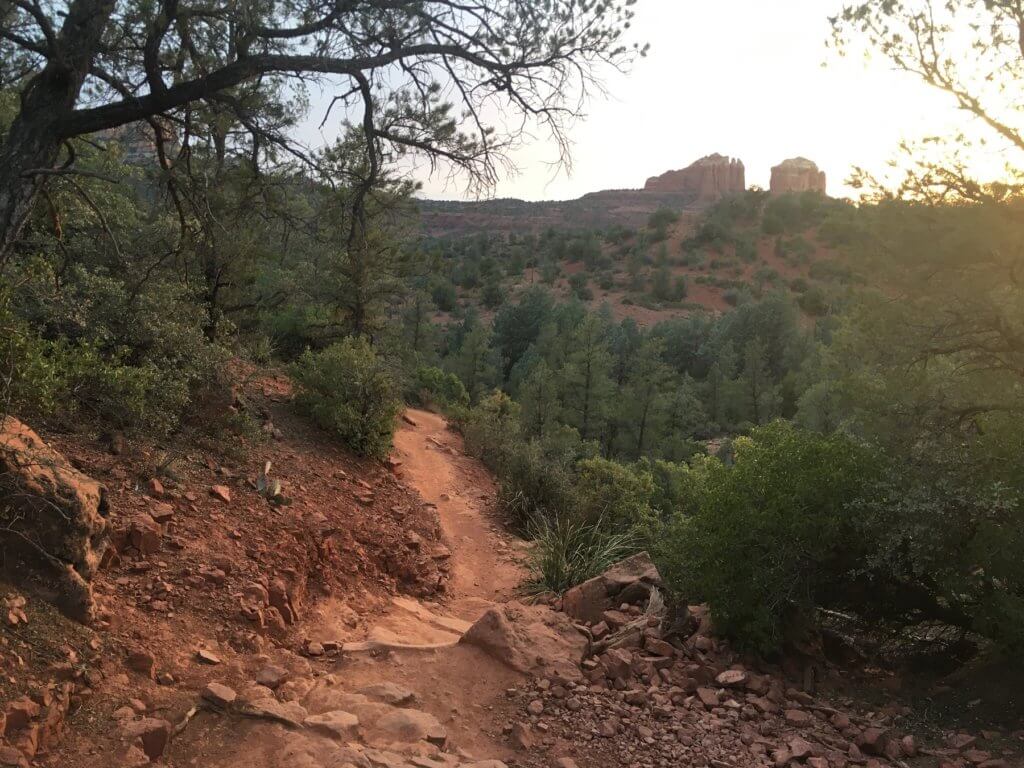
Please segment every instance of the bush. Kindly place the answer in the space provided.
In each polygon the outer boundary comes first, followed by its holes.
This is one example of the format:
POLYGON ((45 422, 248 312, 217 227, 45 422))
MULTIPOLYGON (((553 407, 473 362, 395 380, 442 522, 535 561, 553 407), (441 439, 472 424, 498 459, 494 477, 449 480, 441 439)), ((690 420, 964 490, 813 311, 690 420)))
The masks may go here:
POLYGON ((414 375, 412 398, 419 404, 428 406, 436 404, 445 407, 468 406, 470 398, 461 380, 453 373, 444 371, 434 366, 419 366, 414 375))
POLYGON ((528 528, 528 535, 534 542, 529 564, 531 576, 526 589, 535 593, 550 592, 561 593, 572 587, 598 575, 638 549, 638 538, 633 531, 610 533, 601 519, 589 523, 566 514, 556 516, 553 520, 543 517, 534 518, 528 528))
POLYGON ((734 442, 735 463, 731 468, 714 458, 695 463, 699 509, 692 517, 677 515, 654 536, 655 552, 671 588, 688 599, 708 601, 718 630, 744 647, 765 651, 777 649, 791 632, 797 635, 810 623, 815 608, 825 603, 850 580, 850 574, 873 546, 872 537, 859 528, 847 504, 858 498, 877 473, 878 466, 873 454, 843 435, 824 437, 778 421, 734 442))
POLYGON ((382 459, 388 454, 401 404, 391 372, 363 337, 350 337, 320 352, 306 351, 291 369, 298 388, 296 404, 320 426, 335 434, 341 441, 357 453, 382 459))
POLYGON ((595 524, 599 521, 611 531, 622 532, 650 523, 652 514, 650 503, 655 491, 654 478, 641 464, 633 467, 602 458, 594 458, 581 461, 578 466, 578 480, 575 486, 578 498, 578 513, 581 519, 590 524, 595 524))
MULTIPOLYGON (((155 282, 131 297, 122 282, 74 267, 66 273, 60 293, 30 282, 7 301, 0 297, 0 328, 7 340, 0 354, 10 377, 4 396, 18 412, 38 419, 80 417, 104 429, 140 431, 163 436, 178 427, 189 412, 195 392, 214 381, 227 353, 204 337, 202 313, 180 288, 155 282)), ((38 278, 46 281, 46 272, 39 272, 38 278)))

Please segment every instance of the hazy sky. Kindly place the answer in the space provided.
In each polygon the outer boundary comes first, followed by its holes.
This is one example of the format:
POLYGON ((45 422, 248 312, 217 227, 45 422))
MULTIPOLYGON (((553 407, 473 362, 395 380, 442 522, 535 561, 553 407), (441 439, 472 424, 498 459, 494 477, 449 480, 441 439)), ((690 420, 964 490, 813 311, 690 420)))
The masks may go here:
MULTIPOLYGON (((907 75, 893 71, 881 60, 868 63, 859 55, 844 59, 826 45, 830 30, 827 16, 843 4, 838 0, 638 0, 633 36, 652 45, 648 57, 638 60, 629 75, 607 74, 608 99, 593 100, 573 131, 573 175, 553 174, 554 147, 539 139, 515 155, 520 174, 502 179, 495 195, 528 199, 568 199, 599 189, 640 187, 649 176, 684 166, 713 151, 740 158, 747 168, 747 184, 767 187, 771 166, 786 158, 802 155, 814 160, 827 173, 830 195, 853 195, 844 182, 854 164, 880 170, 895 155, 900 139, 943 133, 970 121, 944 97, 907 75)), ((462 186, 418 172, 426 197, 462 198, 462 186)))

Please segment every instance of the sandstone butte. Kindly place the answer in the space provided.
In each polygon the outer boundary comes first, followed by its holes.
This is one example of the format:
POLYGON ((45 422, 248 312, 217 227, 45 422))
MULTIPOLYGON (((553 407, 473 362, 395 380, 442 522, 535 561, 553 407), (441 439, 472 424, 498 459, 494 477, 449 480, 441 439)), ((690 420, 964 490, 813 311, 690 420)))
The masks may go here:
POLYGON ((731 194, 744 192, 745 188, 745 168, 740 160, 724 156, 716 153, 700 159, 684 169, 667 172, 661 175, 648 179, 645 185, 645 191, 663 194, 681 194, 692 195, 702 202, 710 202, 731 194))
POLYGON ((826 176, 812 160, 801 157, 786 160, 771 169, 770 191, 774 194, 796 193, 808 191, 814 191, 826 194, 826 176))

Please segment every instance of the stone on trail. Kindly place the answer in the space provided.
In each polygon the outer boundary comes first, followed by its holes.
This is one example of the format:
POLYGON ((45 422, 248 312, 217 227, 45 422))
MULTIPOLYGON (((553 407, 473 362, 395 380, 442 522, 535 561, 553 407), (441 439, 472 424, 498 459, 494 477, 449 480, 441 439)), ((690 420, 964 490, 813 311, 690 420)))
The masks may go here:
POLYGON ((294 728, 300 727, 307 717, 308 713, 302 706, 293 702, 283 703, 271 698, 249 701, 237 709, 242 714, 252 717, 276 721, 294 728))
POLYGON ((216 682, 210 682, 205 688, 202 694, 203 699, 219 707, 227 707, 234 703, 237 697, 236 693, 232 688, 216 682))
POLYGON ((359 718, 351 713, 340 711, 333 711, 322 714, 305 717, 304 724, 307 728, 324 734, 332 738, 340 740, 351 740, 357 737, 359 725, 359 718))
POLYGON ((567 680, 578 680, 582 678, 579 666, 586 654, 588 643, 565 614, 555 612, 545 606, 525 606, 515 601, 490 608, 462 637, 460 643, 477 647, 517 671, 542 677, 560 677, 567 680))
POLYGON ((415 693, 394 683, 388 682, 382 682, 359 688, 358 693, 393 706, 403 706, 412 703, 416 697, 415 693))
POLYGON ((256 673, 255 678, 255 682, 270 689, 277 689, 289 676, 289 672, 278 665, 268 664, 261 667, 256 673))
POLYGON ((413 742, 424 740, 439 746, 444 744, 447 739, 447 734, 443 726, 434 716, 420 710, 406 709, 396 709, 377 720, 373 725, 376 730, 380 731, 397 740, 407 742, 413 742))

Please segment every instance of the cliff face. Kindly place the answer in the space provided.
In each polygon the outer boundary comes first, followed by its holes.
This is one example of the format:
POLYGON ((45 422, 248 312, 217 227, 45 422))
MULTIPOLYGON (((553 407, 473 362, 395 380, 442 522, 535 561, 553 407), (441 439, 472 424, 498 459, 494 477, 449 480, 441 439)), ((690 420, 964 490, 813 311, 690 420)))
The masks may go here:
POLYGON ((786 160, 779 165, 772 168, 770 186, 770 191, 774 194, 781 194, 795 192, 815 191, 826 194, 826 176, 824 172, 820 171, 815 163, 803 157, 786 160))
POLYGON ((743 192, 745 188, 745 170, 741 161, 717 154, 713 154, 697 161, 685 169, 673 171, 648 179, 645 186, 645 191, 666 194, 694 195, 701 202, 712 202, 727 195, 743 192))

